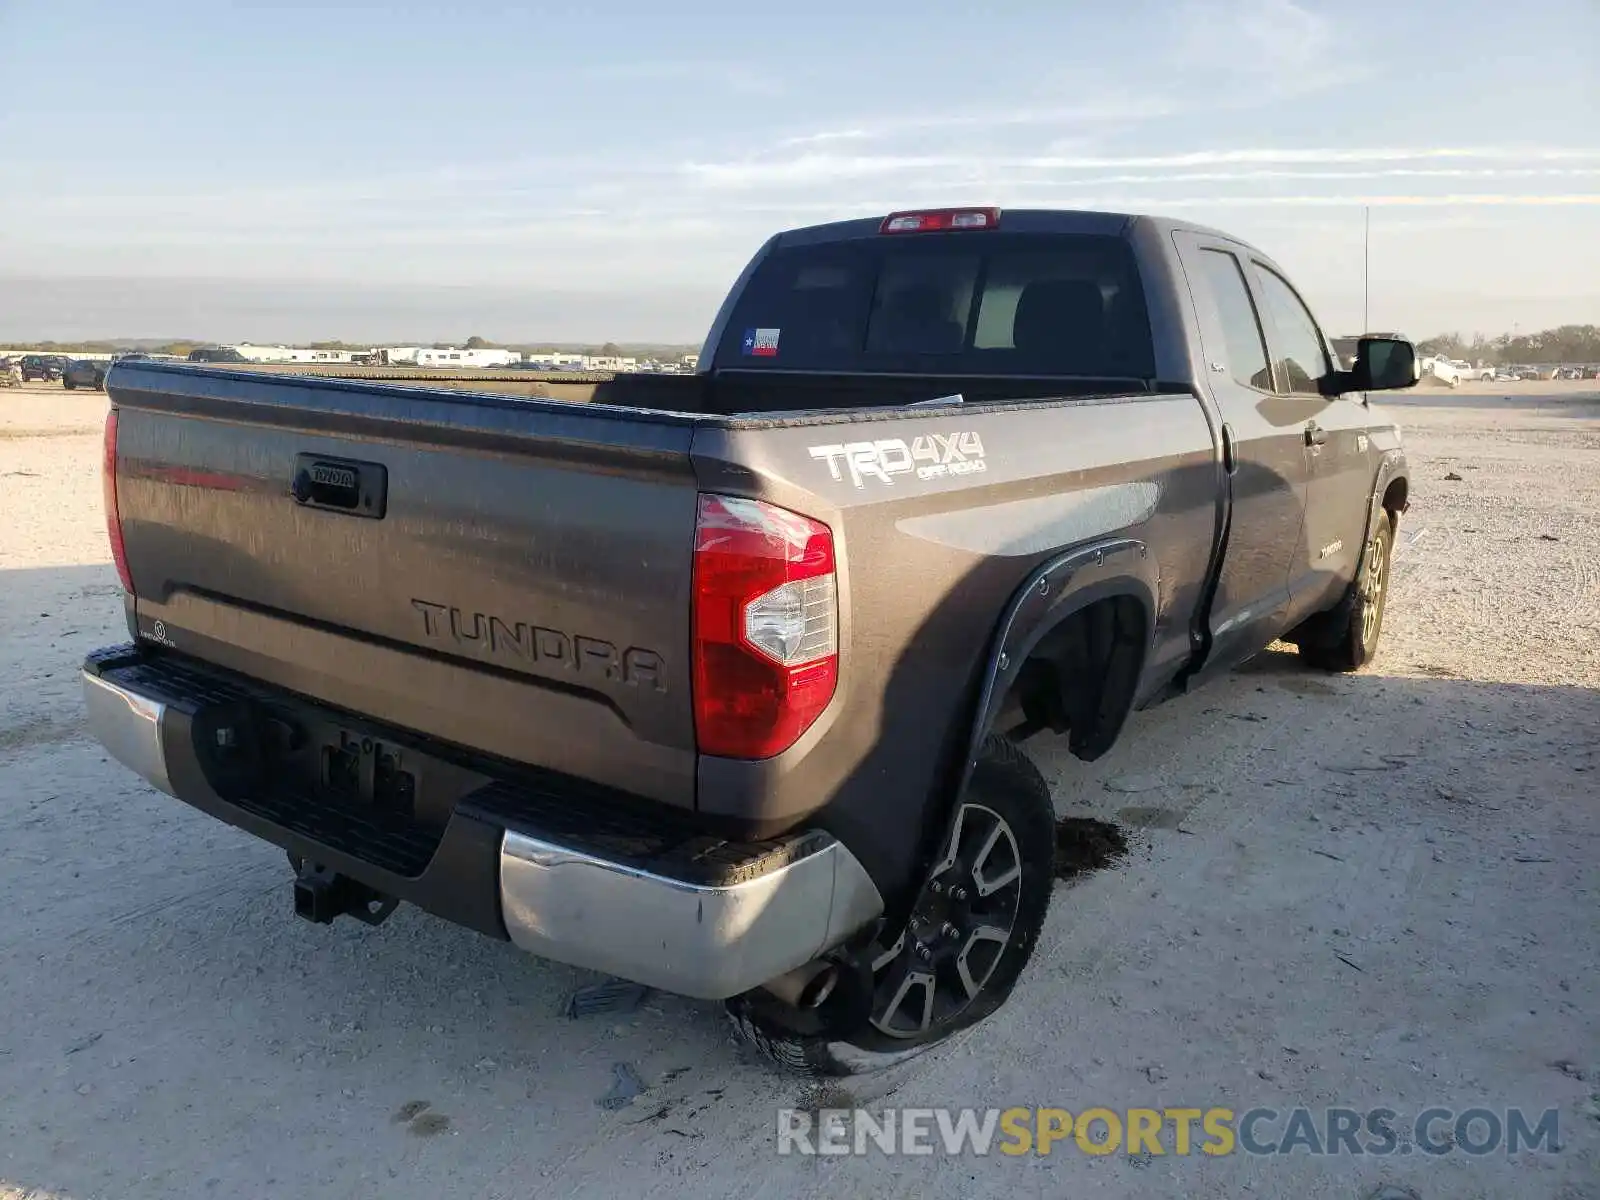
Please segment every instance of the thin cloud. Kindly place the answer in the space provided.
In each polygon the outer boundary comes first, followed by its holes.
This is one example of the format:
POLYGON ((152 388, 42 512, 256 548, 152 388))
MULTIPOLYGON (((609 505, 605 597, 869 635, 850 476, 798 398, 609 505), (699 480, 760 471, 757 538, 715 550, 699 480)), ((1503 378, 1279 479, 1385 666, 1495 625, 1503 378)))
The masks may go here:
POLYGON ((982 161, 943 156, 840 155, 810 154, 783 160, 766 160, 724 163, 691 163, 684 166, 685 175, 700 182, 729 187, 755 187, 779 184, 814 183, 853 177, 889 174, 917 170, 951 169, 982 161))
POLYGON ((1166 57, 1172 66, 1193 72, 1194 64, 1205 64, 1219 106, 1234 107, 1242 101, 1255 106, 1317 91, 1351 79, 1357 73, 1348 55, 1340 53, 1339 33, 1330 19, 1290 0, 1231 0, 1222 4, 1208 0, 1191 0, 1177 8, 1173 44, 1166 57), (1221 78, 1208 64, 1227 63, 1221 78))
POLYGON ((682 60, 604 62, 581 70, 577 77, 597 81, 662 82, 709 81, 737 94, 749 96, 776 97, 787 93, 784 84, 772 75, 739 64, 682 60))
POLYGON ((716 163, 694 162, 683 165, 684 176, 704 186, 740 189, 829 182, 846 179, 930 171, 984 173, 1030 171, 1072 172, 1150 170, 1237 166, 1323 166, 1450 161, 1521 163, 1578 162, 1600 160, 1600 150, 1556 148, 1437 147, 1342 149, 1320 148, 1248 148, 1137 156, 1076 155, 1010 156, 926 155, 848 155, 812 153, 785 158, 765 158, 716 163))
MULTIPOLYGON (((1156 211, 1175 208, 1338 207, 1348 208, 1376 207, 1573 207, 1600 206, 1600 193, 1530 194, 1451 193, 1436 195, 1344 195, 1322 194, 1247 196, 1227 195, 1172 197, 1080 197, 1080 207, 1120 211, 1156 211)), ((1012 200, 1013 206, 1022 207, 1033 203, 1060 204, 1060 197, 1047 200, 1037 198, 1012 200)))
POLYGON ((1473 179, 1574 178, 1600 176, 1600 167, 1572 168, 1404 168, 1369 170, 1308 171, 1269 169, 1239 171, 1187 172, 1171 174, 1124 174, 1087 177, 1070 181, 1073 187, 1119 185, 1174 185, 1200 183, 1237 183, 1297 181, 1359 181, 1381 179, 1473 179))
POLYGON ((1148 70, 1138 91, 1125 91, 1119 77, 1081 69, 1051 82, 1045 91, 1068 97, 1095 96, 1094 101, 1055 101, 1035 95, 1004 107, 909 116, 899 113, 855 120, 845 126, 798 134, 778 141, 779 149, 796 149, 845 141, 879 140, 914 134, 1032 127, 1137 125, 1184 112, 1262 107, 1355 78, 1360 73, 1339 50, 1340 34, 1329 19, 1289 0, 1191 0, 1178 8, 1164 38, 1159 30, 1152 36, 1148 70), (1210 64, 1227 62, 1227 72, 1220 78, 1210 64))
POLYGON ((866 128, 849 128, 851 129, 828 130, 784 138, 777 143, 778 148, 794 148, 842 141, 866 140, 882 134, 866 128))
POLYGON ((1000 109, 952 111, 914 116, 893 115, 861 120, 847 127, 821 130, 787 137, 776 142, 778 148, 797 148, 843 141, 877 140, 907 134, 984 130, 1041 126, 1090 127, 1138 122, 1169 115, 1177 109, 1174 101, 1154 91, 1125 97, 1107 96, 1105 87, 1098 85, 1087 89, 1100 93, 1100 99, 1089 103, 1052 103, 1026 102, 1000 109))

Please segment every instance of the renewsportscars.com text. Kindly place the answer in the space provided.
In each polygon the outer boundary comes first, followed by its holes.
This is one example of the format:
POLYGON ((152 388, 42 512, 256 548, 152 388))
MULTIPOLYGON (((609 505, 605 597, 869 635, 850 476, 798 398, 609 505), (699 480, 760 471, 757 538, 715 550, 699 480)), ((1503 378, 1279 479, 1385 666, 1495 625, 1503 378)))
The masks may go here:
POLYGON ((1228 1108, 1088 1108, 1076 1113, 1060 1108, 1011 1107, 1006 1109, 902 1108, 873 1113, 862 1109, 779 1109, 777 1120, 777 1150, 781 1155, 1010 1155, 1047 1155, 1052 1153, 1180 1155, 1411 1155, 1554 1153, 1560 1152, 1558 1110, 1426 1108, 1408 1121, 1391 1108, 1278 1109, 1259 1107, 1240 1113, 1228 1108))

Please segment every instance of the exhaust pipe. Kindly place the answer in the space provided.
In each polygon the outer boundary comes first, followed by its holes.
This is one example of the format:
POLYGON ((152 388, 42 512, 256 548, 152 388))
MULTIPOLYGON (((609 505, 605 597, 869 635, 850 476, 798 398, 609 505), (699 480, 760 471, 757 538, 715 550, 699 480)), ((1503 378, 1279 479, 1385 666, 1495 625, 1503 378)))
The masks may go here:
POLYGON ((806 1010, 818 1008, 833 992, 839 980, 839 972, 836 964, 823 960, 815 960, 764 983, 761 988, 793 1008, 806 1010))

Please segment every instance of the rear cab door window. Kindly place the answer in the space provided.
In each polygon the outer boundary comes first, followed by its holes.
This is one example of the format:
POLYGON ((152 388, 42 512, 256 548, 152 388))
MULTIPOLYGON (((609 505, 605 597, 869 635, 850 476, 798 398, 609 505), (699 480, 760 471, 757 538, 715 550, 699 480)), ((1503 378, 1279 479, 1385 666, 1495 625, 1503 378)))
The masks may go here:
POLYGON ((1274 383, 1268 360, 1264 334, 1239 261, 1231 252, 1213 247, 1200 247, 1194 257, 1200 272, 1202 288, 1213 309, 1216 338, 1222 344, 1207 356, 1221 366, 1237 384, 1262 392, 1272 392, 1274 383), (1225 357, 1217 361, 1216 352, 1219 347, 1225 357))
POLYGON ((1278 272, 1256 260, 1254 266, 1261 299, 1269 321, 1269 341, 1273 350, 1277 390, 1284 395, 1323 395, 1322 388, 1332 369, 1325 340, 1317 323, 1291 285, 1278 272))

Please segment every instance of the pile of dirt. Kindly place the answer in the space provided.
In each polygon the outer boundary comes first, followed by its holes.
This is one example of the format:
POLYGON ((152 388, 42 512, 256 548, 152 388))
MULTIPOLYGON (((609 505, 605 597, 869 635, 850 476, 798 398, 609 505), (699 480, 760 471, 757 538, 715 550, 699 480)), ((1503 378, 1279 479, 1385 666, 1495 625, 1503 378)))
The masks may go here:
POLYGON ((1126 855, 1128 848, 1126 838, 1120 829, 1112 823, 1091 818, 1068 817, 1057 820, 1055 836, 1054 871, 1057 878, 1067 880, 1104 868, 1126 855))

